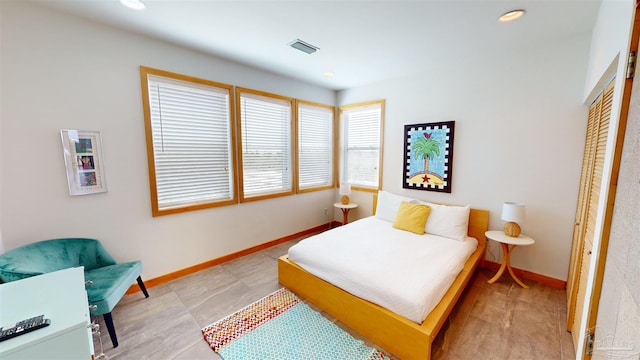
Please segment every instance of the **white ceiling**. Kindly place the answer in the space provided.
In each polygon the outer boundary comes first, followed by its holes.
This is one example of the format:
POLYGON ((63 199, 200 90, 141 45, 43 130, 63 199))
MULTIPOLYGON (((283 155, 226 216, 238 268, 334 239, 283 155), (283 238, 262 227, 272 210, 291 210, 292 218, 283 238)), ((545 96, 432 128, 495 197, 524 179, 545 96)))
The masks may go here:
POLYGON ((224 58, 335 90, 345 89, 412 74, 453 56, 473 56, 478 52, 495 51, 513 44, 525 45, 590 32, 596 19, 600 0, 465 0, 365 1, 293 0, 287 1, 143 0, 147 9, 138 12, 124 7, 116 0, 38 0, 37 3, 121 28, 179 44, 224 58), (497 18, 504 12, 520 8, 528 11, 523 18, 511 23, 500 23, 497 18), (298 38, 320 48, 316 53, 309 55, 289 47, 289 43, 298 38), (336 75, 328 79, 321 74, 329 69, 336 75))

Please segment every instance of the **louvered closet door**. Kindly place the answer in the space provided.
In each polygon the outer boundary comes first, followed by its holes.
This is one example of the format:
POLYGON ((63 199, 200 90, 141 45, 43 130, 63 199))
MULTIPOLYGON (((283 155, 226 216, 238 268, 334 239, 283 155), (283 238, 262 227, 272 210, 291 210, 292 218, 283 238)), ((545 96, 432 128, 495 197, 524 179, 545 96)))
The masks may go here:
POLYGON ((574 230, 570 268, 567 286, 568 310, 568 330, 572 332, 575 348, 579 342, 580 324, 582 318, 584 301, 586 294, 586 287, 591 257, 602 180, 613 96, 614 81, 612 81, 590 108, 583 161, 580 190, 576 212, 576 221, 574 230))
MULTIPOLYGON (((567 290, 568 310, 574 306, 578 288, 573 280, 580 280, 580 267, 582 263, 584 244, 584 230, 586 223, 588 196, 590 192, 591 178, 592 178, 597 135, 595 131, 600 118, 602 99, 601 95, 590 107, 586 133, 582 166, 579 193, 574 225, 571 256, 569 274, 567 282, 567 290)), ((569 312, 568 325, 568 330, 571 330, 571 326, 575 312, 569 312)))

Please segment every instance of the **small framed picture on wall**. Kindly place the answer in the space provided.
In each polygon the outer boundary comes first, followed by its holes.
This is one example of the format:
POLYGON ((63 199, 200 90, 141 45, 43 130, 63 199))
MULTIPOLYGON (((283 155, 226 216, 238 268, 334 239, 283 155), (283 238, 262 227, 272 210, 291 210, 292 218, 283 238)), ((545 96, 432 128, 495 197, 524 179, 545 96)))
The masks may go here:
POLYGON ((63 152, 70 195, 81 195, 105 192, 107 191, 104 173, 104 166, 102 157, 101 142, 101 136, 100 131, 61 130, 61 136, 63 148, 63 152))

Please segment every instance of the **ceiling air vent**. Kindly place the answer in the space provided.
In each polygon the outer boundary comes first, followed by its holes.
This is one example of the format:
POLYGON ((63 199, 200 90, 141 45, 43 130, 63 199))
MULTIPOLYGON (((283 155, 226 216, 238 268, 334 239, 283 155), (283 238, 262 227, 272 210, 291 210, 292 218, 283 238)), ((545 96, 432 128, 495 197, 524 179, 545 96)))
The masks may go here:
POLYGON ((292 42, 289 45, 294 48, 308 54, 311 54, 319 50, 319 48, 303 41, 299 39, 297 39, 292 42))

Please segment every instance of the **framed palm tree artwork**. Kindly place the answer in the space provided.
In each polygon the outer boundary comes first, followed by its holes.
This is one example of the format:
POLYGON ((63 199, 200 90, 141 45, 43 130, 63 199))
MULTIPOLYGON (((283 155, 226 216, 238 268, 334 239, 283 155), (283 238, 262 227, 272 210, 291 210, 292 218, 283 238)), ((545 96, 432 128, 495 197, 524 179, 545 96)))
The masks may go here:
POLYGON ((454 131, 455 121, 447 121, 421 124, 405 125, 404 129, 405 143, 403 177, 403 188, 451 193, 452 170, 453 166, 454 131))

